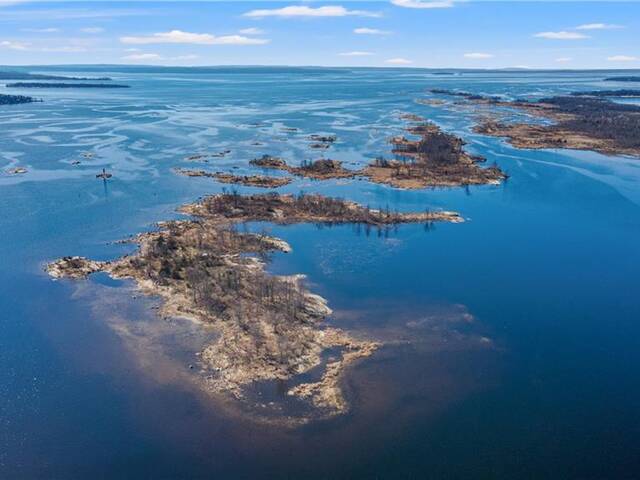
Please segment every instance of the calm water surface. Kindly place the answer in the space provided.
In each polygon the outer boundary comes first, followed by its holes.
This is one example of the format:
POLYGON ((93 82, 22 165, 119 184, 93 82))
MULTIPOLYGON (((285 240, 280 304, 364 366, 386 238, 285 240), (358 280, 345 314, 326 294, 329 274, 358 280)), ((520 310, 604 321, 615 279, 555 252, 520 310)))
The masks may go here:
MULTIPOLYGON (((640 162, 588 152, 519 150, 471 131, 477 111, 453 105, 429 106, 415 103, 430 88, 452 88, 487 94, 534 97, 603 87, 607 73, 467 73, 444 77, 418 70, 227 69, 188 74, 181 69, 99 69, 132 88, 125 91, 35 91, 45 103, 0 108, 0 168, 27 167, 26 175, 0 174, 0 478, 637 478, 640 474, 640 288, 640 162), (176 167, 203 167, 183 160, 188 155, 229 149, 232 153, 203 166, 213 170, 252 172, 248 160, 267 152, 295 162, 318 157, 305 137, 312 133, 335 133, 339 140, 327 154, 355 167, 389 151, 386 138, 403 130, 399 112, 419 113, 465 139, 469 150, 499 164, 511 176, 503 186, 407 192, 359 181, 311 182, 300 178, 282 190, 319 192, 404 211, 444 208, 459 211, 469 221, 458 225, 403 226, 385 236, 347 226, 319 229, 313 225, 263 226, 292 244, 292 254, 277 254, 269 268, 276 273, 305 273, 311 289, 327 298, 335 313, 329 321, 362 337, 384 339, 388 346, 350 371, 345 387, 353 408, 349 415, 295 429, 279 428, 252 421, 233 405, 221 405, 202 392, 188 366, 210 332, 181 320, 165 321, 154 316, 157 300, 139 297, 128 282, 115 282, 100 274, 85 282, 51 281, 42 271, 44 262, 68 254, 107 260, 132 251, 133 246, 112 242, 152 228, 156 221, 177 217, 175 207, 222 188, 210 179, 180 177, 171 172, 176 167), (115 175, 106 186, 94 176, 104 166, 115 175)), ((266 387, 265 396, 282 400, 283 385, 266 387)), ((68 73, 92 75, 99 70, 89 68, 68 73)))

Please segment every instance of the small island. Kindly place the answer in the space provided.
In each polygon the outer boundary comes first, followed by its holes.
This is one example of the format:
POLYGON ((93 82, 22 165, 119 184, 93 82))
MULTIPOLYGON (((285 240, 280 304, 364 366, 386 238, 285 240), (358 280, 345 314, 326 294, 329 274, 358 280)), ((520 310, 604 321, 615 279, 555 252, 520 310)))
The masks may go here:
POLYGON ((12 105, 30 103, 37 102, 41 101, 29 96, 17 95, 10 95, 0 94, 0 105, 12 105))
POLYGON ((454 212, 400 213, 370 209, 348 201, 316 195, 288 195, 268 194, 244 196, 233 193, 206 197, 198 203, 182 207, 181 212, 193 215, 193 220, 164 222, 158 231, 141 234, 134 239, 139 246, 137 253, 112 261, 95 261, 80 257, 66 257, 48 264, 47 270, 51 277, 80 279, 100 270, 117 279, 133 279, 144 294, 159 296, 163 302, 161 315, 189 317, 212 326, 219 334, 201 353, 200 362, 209 389, 243 399, 246 387, 256 381, 290 380, 289 395, 308 400, 325 417, 347 412, 349 406, 341 387, 344 372, 349 365, 372 354, 379 346, 378 342, 354 338, 345 331, 324 325, 324 321, 331 312, 324 299, 308 291, 299 276, 277 276, 267 273, 264 266, 270 252, 291 250, 283 240, 260 234, 241 232, 233 225, 250 221, 264 221, 282 224, 305 223, 334 224, 357 223, 373 228, 382 229, 405 223, 460 222, 461 218, 454 212), (296 381, 297 376, 316 367, 321 367, 323 372, 317 381, 296 381), (332 349, 334 359, 325 362, 323 354, 328 349, 332 349))
POLYGON ((83 89, 91 88, 118 89, 131 87, 127 85, 108 83, 65 83, 43 82, 16 82, 14 83, 10 83, 5 86, 8 88, 85 88, 83 89))
POLYGON ((288 164, 281 158, 268 155, 264 155, 250 161, 250 164, 267 169, 273 169, 285 171, 294 175, 319 180, 323 180, 343 178, 351 178, 358 175, 359 171, 353 171, 345 169, 340 161, 328 159, 320 159, 313 161, 304 160, 299 166, 292 166, 288 164))
POLYGON ((258 175, 236 175, 228 173, 218 172, 208 172, 203 170, 179 169, 174 170, 179 174, 191 177, 204 177, 213 178, 221 183, 234 184, 263 188, 276 188, 284 186, 292 182, 291 178, 287 177, 278 177, 258 175))
POLYGON ((392 152, 398 159, 389 160, 379 157, 361 172, 373 182, 386 183, 399 188, 414 189, 443 186, 448 187, 472 185, 498 184, 508 176, 495 164, 485 168, 478 165, 486 160, 482 157, 471 155, 464 150, 465 142, 460 138, 448 133, 442 132, 438 126, 430 122, 424 122, 407 128, 408 133, 420 137, 414 141, 403 136, 395 137, 390 141, 393 146, 392 152))

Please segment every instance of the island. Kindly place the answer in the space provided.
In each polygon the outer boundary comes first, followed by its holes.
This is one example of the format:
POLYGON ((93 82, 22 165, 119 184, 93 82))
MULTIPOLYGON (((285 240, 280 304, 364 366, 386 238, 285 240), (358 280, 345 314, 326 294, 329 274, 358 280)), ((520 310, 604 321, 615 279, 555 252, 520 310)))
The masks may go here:
POLYGON ((313 161, 303 160, 299 166, 292 166, 288 164, 281 158, 268 155, 264 155, 250 161, 250 164, 267 169, 273 169, 285 171, 294 175, 319 180, 323 180, 343 178, 349 178, 359 175, 358 171, 347 170, 342 167, 342 162, 330 159, 320 159, 313 161))
POLYGON ((131 87, 129 85, 106 83, 64 83, 42 82, 17 82, 6 84, 6 88, 104 88, 108 89, 129 88, 131 87))
MULTIPOLYGON (((283 170, 295 175, 320 180, 360 177, 364 177, 375 183, 387 184, 397 188, 408 189, 419 189, 429 187, 447 187, 472 185, 498 184, 508 176, 495 164, 488 167, 479 166, 486 160, 482 157, 470 155, 464 149, 465 142, 458 137, 444 132, 436 125, 430 122, 421 122, 407 128, 408 133, 417 137, 414 141, 403 136, 391 138, 390 142, 393 146, 392 152, 396 158, 390 159, 379 157, 367 166, 359 170, 345 169, 341 161, 330 159, 321 159, 314 161, 303 161, 300 166, 289 166, 283 159, 267 155, 254 159, 249 163, 263 168, 283 170)), ((404 115, 403 118, 415 121, 423 119, 414 115, 404 115)))
POLYGON ((361 172, 372 181, 378 183, 385 183, 398 188, 415 189, 430 187, 447 187, 473 185, 498 184, 508 176, 495 164, 485 168, 479 165, 486 160, 482 157, 469 154, 464 149, 465 142, 460 138, 448 133, 442 132, 438 126, 430 122, 423 122, 408 128, 407 132, 420 138, 412 140, 402 136, 391 138, 392 152, 398 159, 389 160, 379 157, 361 172))
POLYGON ((174 171, 179 174, 191 177, 206 177, 213 178, 221 183, 234 184, 264 188, 276 188, 284 186, 291 183, 292 179, 288 177, 278 177, 258 175, 236 175, 228 173, 218 172, 209 172, 202 170, 195 170, 179 168, 174 171))
POLYGON ((72 81, 111 81, 111 77, 81 77, 65 76, 42 74, 38 74, 16 71, 6 71, 0 70, 0 80, 49 80, 72 81))
POLYGON ((347 332, 326 325, 325 320, 331 313, 326 301, 306 288, 300 276, 276 276, 267 272, 264 266, 272 252, 291 250, 285 241, 265 235, 240 231, 234 225, 251 221, 269 222, 279 224, 312 223, 327 225, 358 223, 374 229, 386 229, 404 223, 460 222, 462 217, 452 212, 401 213, 371 209, 345 200, 315 195, 280 195, 275 193, 243 196, 229 193, 206 197, 199 202, 181 207, 180 212, 191 215, 191 219, 161 223, 159 230, 138 235, 134 240, 139 246, 137 252, 112 261, 97 261, 75 256, 62 258, 49 264, 46 268, 51 277, 81 279, 95 272, 102 271, 117 279, 133 279, 143 294, 157 296, 162 300, 161 315, 186 317, 211 325, 219 334, 202 351, 199 358, 207 389, 243 400, 248 386, 256 382, 284 380, 289 381, 288 394, 308 401, 320 415, 330 417, 347 411, 349 407, 341 386, 345 371, 349 365, 372 354, 381 345, 376 341, 355 338, 347 332), (322 369, 317 380, 299 379, 301 375, 317 367, 322 369), (329 349, 333 352, 329 360, 322 354, 329 349))
POLYGON ((0 94, 0 105, 12 105, 30 103, 37 102, 41 101, 29 96, 17 95, 10 95, 0 94))

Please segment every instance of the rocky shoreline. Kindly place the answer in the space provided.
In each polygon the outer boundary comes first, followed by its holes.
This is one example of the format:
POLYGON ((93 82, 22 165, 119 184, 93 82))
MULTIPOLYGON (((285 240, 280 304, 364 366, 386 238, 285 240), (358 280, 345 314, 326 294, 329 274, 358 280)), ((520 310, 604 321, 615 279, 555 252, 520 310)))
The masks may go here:
POLYGON ((461 218, 452 212, 397 213, 370 209, 351 202, 317 195, 289 195, 267 194, 244 196, 236 194, 223 194, 204 198, 197 203, 185 206, 180 210, 193 216, 191 220, 166 222, 156 231, 139 235, 134 240, 139 246, 137 252, 112 261, 96 261, 80 257, 66 257, 50 263, 46 268, 51 277, 81 279, 99 270, 117 279, 133 279, 142 294, 159 296, 162 300, 161 315, 187 317, 214 327, 218 334, 217 339, 202 350, 199 363, 205 374, 207 387, 216 392, 244 399, 244 390, 251 384, 262 381, 295 380, 296 376, 322 365, 322 353, 330 348, 340 351, 340 358, 327 363, 319 381, 295 385, 288 390, 288 394, 308 401, 317 408, 319 416, 331 416, 346 412, 349 406, 340 386, 345 371, 349 365, 374 353, 379 346, 379 342, 355 339, 340 329, 327 327, 324 322, 331 312, 325 300, 306 289, 301 276, 277 276, 266 273, 264 266, 271 252, 290 250, 285 241, 262 234, 239 232, 235 225, 250 221, 267 221, 280 224, 305 223, 337 224, 356 223, 382 228, 404 223, 426 223, 436 221, 460 222, 461 218))

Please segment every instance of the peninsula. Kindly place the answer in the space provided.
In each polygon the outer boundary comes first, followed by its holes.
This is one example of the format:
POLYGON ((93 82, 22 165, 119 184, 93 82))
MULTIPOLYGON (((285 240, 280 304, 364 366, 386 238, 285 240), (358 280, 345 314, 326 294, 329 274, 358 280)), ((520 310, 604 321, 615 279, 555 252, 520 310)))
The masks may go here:
POLYGON ((596 151, 604 154, 640 156, 640 106, 636 105, 617 103, 601 97, 561 96, 538 100, 537 102, 522 101, 502 102, 498 105, 525 110, 533 116, 553 121, 551 124, 507 123, 496 119, 485 121, 474 128, 476 132, 492 136, 507 137, 511 144, 519 148, 539 149, 544 148, 565 148, 596 151))
POLYGON ((158 231, 141 234, 134 239, 139 246, 137 253, 112 261, 95 261, 80 257, 66 257, 48 264, 47 270, 52 277, 82 278, 100 270, 117 279, 132 278, 144 294, 159 296, 163 302, 161 315, 187 317, 213 326, 220 335, 200 353, 200 361, 209 389, 242 399, 247 386, 258 381, 290 380, 289 395, 306 399, 318 410, 320 416, 332 416, 348 411, 348 406, 340 385, 348 365, 372 354, 379 346, 378 342, 356 339, 344 331, 326 326, 323 322, 331 312, 325 300, 307 290, 299 276, 277 277, 266 272, 264 263, 271 252, 291 250, 283 240, 259 234, 239 232, 233 225, 250 221, 266 221, 280 224, 307 223, 335 224, 358 223, 380 229, 403 223, 427 223, 435 221, 461 222, 461 218, 453 212, 397 213, 370 209, 348 201, 316 195, 288 195, 268 194, 244 196, 236 194, 223 194, 203 198, 200 202, 182 207, 181 211, 193 216, 192 220, 164 222, 158 231), (317 381, 296 382, 297 376, 314 368, 321 367, 323 372, 317 381), (324 361, 322 353, 331 348, 334 360, 324 361))

